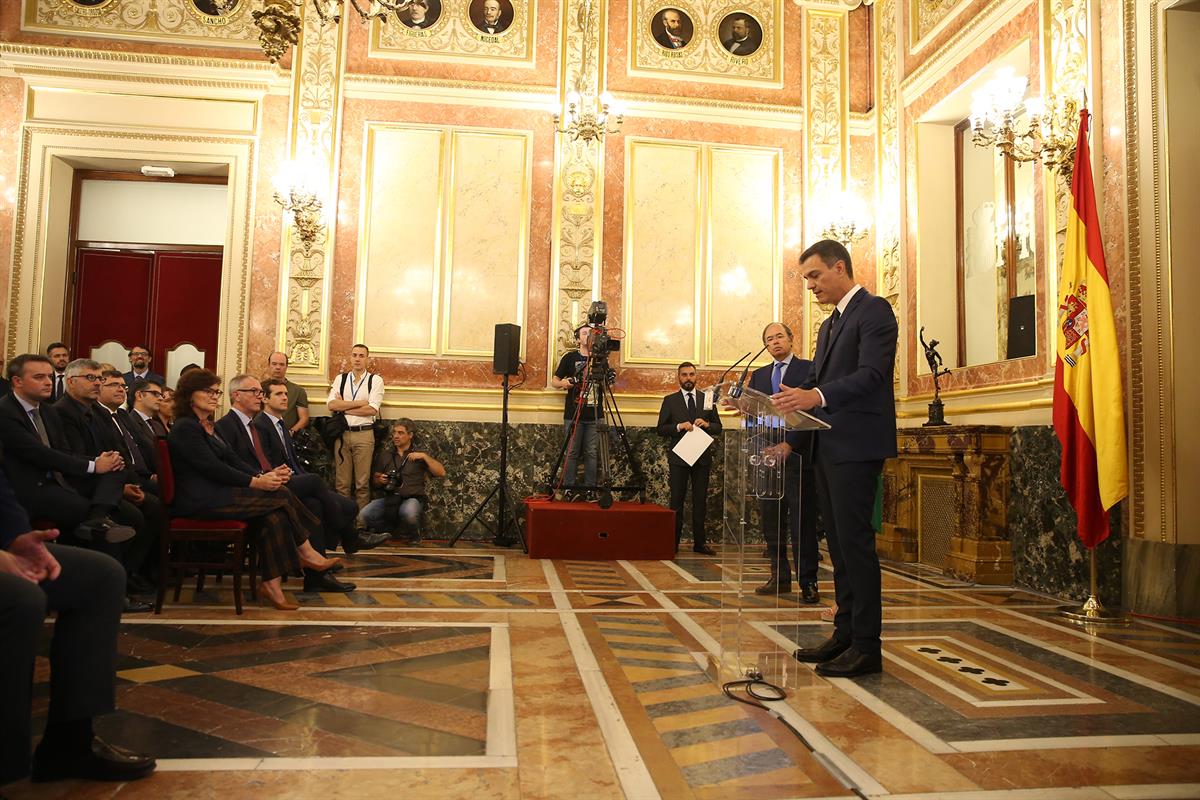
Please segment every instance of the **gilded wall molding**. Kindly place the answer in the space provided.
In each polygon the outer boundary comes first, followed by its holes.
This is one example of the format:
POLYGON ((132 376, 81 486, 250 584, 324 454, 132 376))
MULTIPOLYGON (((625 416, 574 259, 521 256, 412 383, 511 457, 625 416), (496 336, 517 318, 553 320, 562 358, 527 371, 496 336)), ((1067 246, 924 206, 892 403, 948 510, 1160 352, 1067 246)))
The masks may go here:
MULTIPOLYGON (((849 163, 849 103, 848 24, 846 12, 805 8, 803 15, 803 35, 805 58, 804 104, 805 126, 805 197, 807 202, 816 202, 845 188, 849 163)), ((814 353, 819 326, 832 310, 814 302, 811 293, 806 292, 807 352, 814 353)), ((810 240, 820 234, 812 227, 821 224, 810 217, 806 222, 810 240)))
POLYGON ((907 0, 909 43, 910 52, 919 52, 939 33, 947 28, 953 19, 959 15, 969 4, 971 0, 907 0))
POLYGON ((306 162, 310 168, 327 177, 325 200, 326 234, 322 243, 306 256, 287 215, 284 219, 279 263, 285 265, 286 277, 281 282, 279 348, 288 355, 292 369, 298 373, 309 372, 325 374, 328 350, 330 285, 334 259, 336 205, 338 196, 338 157, 341 132, 342 93, 349 25, 323 25, 318 15, 306 3, 303 13, 303 32, 293 54, 294 70, 288 157, 306 162))
MULTIPOLYGON (((876 74, 877 170, 877 199, 875 223, 877 293, 888 301, 897 319, 898 324, 902 324, 901 303, 902 250, 901 245, 901 210, 903 191, 901 176, 902 153, 900 143, 899 75, 900 44, 898 37, 898 0, 880 0, 873 14, 876 74)), ((898 347, 893 378, 895 385, 900 386, 903 347, 898 347)))
POLYGON ((88 35, 127 39, 138 39, 176 44, 192 42, 213 46, 257 49, 258 32, 252 20, 249 0, 241 0, 228 12, 208 13, 191 0, 123 0, 85 7, 68 0, 24 0, 23 30, 68 34, 84 32, 88 35))
POLYGON ((1145 443, 1144 415, 1145 411, 1144 378, 1141 348, 1144 337, 1142 317, 1142 277, 1139 144, 1140 126, 1138 106, 1136 11, 1136 0, 1125 0, 1122 4, 1124 75, 1126 197, 1127 208, 1126 245, 1126 262, 1129 302, 1130 394, 1130 411, 1131 425, 1130 452, 1132 464, 1131 487, 1130 536, 1141 537, 1146 535, 1145 508, 1146 496, 1145 443))
POLYGON ((967 18, 953 36, 902 79, 900 92, 903 106, 909 105, 941 78, 952 65, 960 61, 980 42, 987 40, 1028 6, 1028 0, 993 0, 977 13, 967 18))
POLYGON ((438 6, 430 5, 429 9, 439 8, 438 16, 429 26, 421 27, 410 24, 405 16, 387 25, 375 20, 371 25, 369 55, 378 58, 417 60, 460 61, 509 67, 533 68, 535 60, 534 45, 536 41, 536 1, 501 3, 501 9, 510 8, 508 15, 502 10, 501 22, 508 20, 504 30, 490 35, 477 26, 478 18, 471 16, 479 4, 468 0, 445 0, 438 6))
POLYGON ((460 105, 485 105, 492 108, 511 108, 543 111, 557 100, 557 90, 551 86, 528 86, 524 84, 408 77, 402 76, 347 73, 343 79, 343 93, 346 98, 403 102, 419 102, 460 105))
POLYGON ((614 92, 614 97, 629 116, 676 119, 693 121, 712 122, 802 131, 804 124, 803 109, 796 105, 761 103, 752 103, 689 97, 679 97, 633 92, 614 92))
MULTIPOLYGON (((590 301, 598 297, 600 278, 604 152, 603 141, 583 141, 558 133, 556 139, 553 242, 551 262, 551 301, 548 344, 548 374, 552 372, 563 352, 574 347, 574 329, 585 315, 590 301)), ((602 58, 606 25, 605 5, 594 0, 567 0, 562 7, 560 54, 560 102, 564 108, 566 93, 574 89, 584 96, 598 97, 603 89, 602 58)))

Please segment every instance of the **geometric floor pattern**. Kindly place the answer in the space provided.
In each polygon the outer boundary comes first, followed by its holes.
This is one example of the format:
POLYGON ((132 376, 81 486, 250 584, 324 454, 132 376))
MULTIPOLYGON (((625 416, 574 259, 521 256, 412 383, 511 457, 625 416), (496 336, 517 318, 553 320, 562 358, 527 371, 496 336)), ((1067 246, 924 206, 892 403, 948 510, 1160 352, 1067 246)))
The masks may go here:
MULTIPOLYGON (((831 574, 823 561, 816 605, 762 598, 752 592, 770 572, 760 553, 747 553, 740 578, 719 559, 685 552, 675 561, 540 561, 519 552, 463 541, 454 550, 428 538, 420 547, 387 546, 346 558, 345 577, 359 584, 349 595, 304 593, 294 580, 284 586, 301 610, 283 613, 250 605, 236 617, 228 580, 196 593, 190 586, 159 615, 128 616, 119 641, 117 712, 96 721, 102 736, 158 757, 161 769, 145 781, 115 786, 70 782, 3 786, 7 798, 214 798, 434 798, 711 799, 854 798, 961 800, 1104 800, 1200 797, 1200 629, 1140 619, 1121 629, 1088 631, 1069 626, 1053 613, 1060 601, 1014 587, 975 587, 908 565, 884 564, 884 672, 857 680, 824 679, 789 657, 795 645, 822 642, 832 627, 820 618, 832 595, 831 574), (714 665, 736 663, 731 653, 760 665, 788 694, 764 709, 731 700, 715 677, 714 665)), ((43 726, 50 675, 42 657, 35 673, 35 739, 43 726)))

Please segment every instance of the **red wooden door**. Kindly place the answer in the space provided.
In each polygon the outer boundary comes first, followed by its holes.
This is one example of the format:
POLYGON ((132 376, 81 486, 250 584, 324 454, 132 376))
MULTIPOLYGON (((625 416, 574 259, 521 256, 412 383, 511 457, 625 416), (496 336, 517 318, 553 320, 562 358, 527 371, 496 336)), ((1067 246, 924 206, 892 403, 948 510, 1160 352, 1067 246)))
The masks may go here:
POLYGON ((145 344, 152 354, 152 370, 159 372, 165 371, 167 352, 182 343, 192 343, 205 353, 205 368, 215 368, 219 326, 219 309, 222 273, 222 254, 218 252, 128 251, 81 249, 78 256, 71 345, 73 356, 88 357, 93 347, 113 339, 128 347, 145 344))
POLYGON ((121 252, 84 249, 79 251, 73 331, 71 346, 72 354, 78 357, 87 357, 93 348, 108 340, 116 340, 129 347, 145 340, 148 335, 147 323, 154 254, 147 252, 121 252))
POLYGON ((156 259, 152 292, 149 345, 157 372, 165 369, 167 351, 182 343, 190 342, 205 353, 205 368, 215 369, 219 327, 219 311, 222 270, 222 253, 159 252, 156 259))

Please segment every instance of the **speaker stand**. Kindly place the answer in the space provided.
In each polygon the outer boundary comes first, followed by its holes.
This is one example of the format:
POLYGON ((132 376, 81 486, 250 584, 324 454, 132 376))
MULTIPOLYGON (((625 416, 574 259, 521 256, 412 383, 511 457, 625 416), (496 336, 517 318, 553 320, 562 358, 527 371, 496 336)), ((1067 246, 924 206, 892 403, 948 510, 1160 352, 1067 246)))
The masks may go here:
POLYGON ((507 481, 508 417, 510 386, 510 376, 506 373, 503 377, 502 414, 500 440, 500 459, 498 480, 489 493, 480 503, 472 514, 449 541, 448 547, 453 547, 477 518, 494 536, 493 543, 499 546, 507 547, 519 540, 526 554, 528 549, 514 510, 510 508, 510 492, 507 481), (494 530, 482 519, 481 515, 491 502, 494 497, 497 501, 497 524, 494 530))

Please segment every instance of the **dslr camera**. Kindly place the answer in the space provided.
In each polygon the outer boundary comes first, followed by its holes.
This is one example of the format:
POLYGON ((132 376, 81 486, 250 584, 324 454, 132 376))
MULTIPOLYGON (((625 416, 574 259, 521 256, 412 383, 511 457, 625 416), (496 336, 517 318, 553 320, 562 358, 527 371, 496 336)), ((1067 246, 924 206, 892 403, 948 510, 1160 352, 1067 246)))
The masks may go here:
POLYGON ((392 468, 383 474, 386 481, 383 487, 383 491, 389 494, 395 493, 399 488, 401 481, 401 473, 399 469, 392 468))

